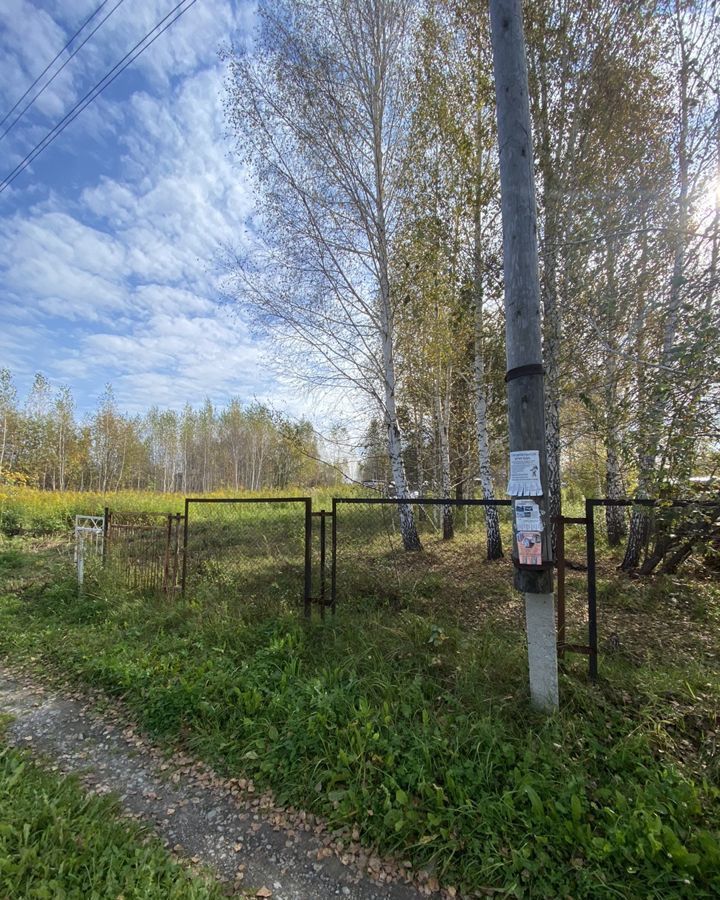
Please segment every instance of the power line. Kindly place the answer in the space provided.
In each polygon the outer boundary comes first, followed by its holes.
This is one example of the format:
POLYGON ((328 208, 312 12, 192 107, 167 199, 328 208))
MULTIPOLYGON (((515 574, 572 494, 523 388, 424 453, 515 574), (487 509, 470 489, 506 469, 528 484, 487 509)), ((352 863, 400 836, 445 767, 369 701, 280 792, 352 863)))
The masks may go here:
POLYGON ((0 184, 0 194, 64 131, 66 127, 138 57, 160 37, 166 30, 195 4, 198 0, 191 0, 185 7, 186 0, 181 1, 162 19, 89 91, 81 99, 45 136, 5 178, 0 184), (163 26, 149 41, 147 40, 162 24, 163 26), (180 9, 173 19, 169 18, 180 9))
POLYGON ((1 127, 9 117, 51 67, 68 48, 86 26, 108 2, 108 0, 104 0, 87 19, 82 24, 63 47, 34 81, 0 121, 1 127))
MULTIPOLYGON (((65 67, 124 1, 120 0, 96 26, 90 33, 72 52, 61 66, 34 96, 30 100, 0 136, 0 142, 5 137, 40 96, 55 80, 65 67)), ((78 36, 86 26, 100 11, 109 0, 104 0, 80 27, 39 76, 35 80, 0 122, 1 127, 19 105, 78 36)))

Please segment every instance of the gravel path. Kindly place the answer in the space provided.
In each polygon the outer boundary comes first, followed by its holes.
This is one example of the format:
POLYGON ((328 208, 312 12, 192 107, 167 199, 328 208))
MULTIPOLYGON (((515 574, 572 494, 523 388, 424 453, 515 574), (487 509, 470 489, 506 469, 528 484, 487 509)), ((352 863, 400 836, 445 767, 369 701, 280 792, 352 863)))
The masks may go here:
POLYGON ((116 794, 128 814, 147 822, 174 853, 191 864, 210 866, 229 887, 247 896, 271 897, 275 900, 321 900, 338 895, 355 900, 417 900, 421 897, 455 897, 453 889, 439 891, 432 873, 421 873, 412 884, 408 864, 388 862, 361 847, 355 833, 331 832, 311 814, 277 807, 271 795, 258 795, 252 783, 243 779, 221 780, 212 770, 181 753, 168 757, 125 723, 120 714, 94 712, 84 696, 63 694, 0 668, 0 711, 14 716, 6 734, 10 744, 29 749, 45 760, 53 771, 78 773, 89 792, 116 794))

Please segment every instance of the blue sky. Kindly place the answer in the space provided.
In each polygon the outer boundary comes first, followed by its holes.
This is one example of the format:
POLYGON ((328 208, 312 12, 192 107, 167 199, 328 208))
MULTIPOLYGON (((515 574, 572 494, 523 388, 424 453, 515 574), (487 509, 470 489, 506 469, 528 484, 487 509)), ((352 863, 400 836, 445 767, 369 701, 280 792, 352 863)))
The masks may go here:
MULTIPOLYGON (((121 409, 140 413, 154 403, 179 408, 187 401, 198 405, 206 395, 220 404, 230 398, 271 400, 276 408, 302 413, 302 401, 273 376, 264 359, 264 350, 238 315, 216 301, 220 293, 219 257, 223 244, 241 245, 252 203, 251 191, 226 130, 222 107, 224 72, 217 55, 220 45, 244 40, 252 27, 253 7, 233 0, 200 0, 79 116, 43 154, 0 195, 0 364, 13 372, 22 395, 38 370, 56 385, 70 385, 81 413, 93 408, 107 381, 112 383, 121 409)), ((32 147, 122 56, 174 6, 177 0, 125 0, 0 145, 0 178, 5 177, 32 147)), ((2 0, 0 7, 0 104, 3 116, 95 7, 100 0, 2 0)))

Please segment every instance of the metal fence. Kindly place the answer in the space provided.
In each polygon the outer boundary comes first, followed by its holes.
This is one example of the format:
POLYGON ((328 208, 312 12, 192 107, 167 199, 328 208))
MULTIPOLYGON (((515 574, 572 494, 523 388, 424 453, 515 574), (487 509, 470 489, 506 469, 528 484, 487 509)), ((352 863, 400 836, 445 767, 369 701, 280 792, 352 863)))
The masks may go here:
POLYGON ((306 615, 310 614, 312 598, 312 500, 307 497, 285 498, 188 498, 185 502, 185 523, 183 540, 182 591, 204 587, 231 593, 239 599, 275 599, 291 602, 302 600, 306 615))
MULTIPOLYGON (((407 606, 420 613, 441 603, 471 625, 469 617, 485 602, 482 614, 504 612, 520 628, 524 610, 519 596, 511 587, 511 500, 466 499, 333 498, 331 510, 313 510, 311 498, 203 498, 187 498, 184 514, 105 511, 104 516, 77 518, 75 533, 79 580, 82 576, 86 554, 100 552, 103 564, 121 584, 143 590, 161 591, 169 595, 188 590, 201 599, 230 598, 237 602, 277 600, 291 605, 301 604, 307 617, 317 604, 321 617, 341 603, 377 604, 397 609, 407 606), (488 562, 486 551, 486 517, 491 511, 497 516, 505 547, 505 560, 488 562), (402 534, 411 514, 421 549, 406 550, 402 534)), ((587 655, 590 678, 598 674, 598 532, 603 530, 595 515, 597 507, 643 507, 660 522, 659 534, 683 534, 682 553, 692 546, 693 526, 720 514, 720 500, 629 500, 587 499, 584 516, 557 518, 557 597, 559 654, 580 653, 587 655), (570 562, 565 544, 568 537, 579 559, 570 562), (575 527, 585 528, 584 534, 571 536, 575 527)), ((720 519, 715 524, 720 545, 720 519)))
POLYGON ((134 589, 161 592, 171 595, 179 588, 181 538, 183 518, 180 514, 145 512, 117 512, 106 509, 104 518, 103 563, 104 568, 111 571, 121 584, 134 589))
MULTIPOLYGON (((561 515, 558 519, 557 571, 558 652, 561 657, 568 651, 588 655, 588 672, 591 680, 596 680, 598 675, 598 602, 597 522, 595 516, 596 509, 613 507, 630 508, 644 508, 660 527, 656 534, 655 548, 649 553, 657 551, 658 539, 662 543, 662 535, 681 531, 700 518, 706 518, 708 514, 717 519, 720 508, 720 501, 688 499, 626 499, 588 498, 585 502, 585 517, 566 517, 561 515), (581 526, 585 528, 586 565, 572 567, 585 573, 583 588, 587 603, 587 643, 574 643, 567 640, 566 595, 568 570, 565 548, 566 526, 581 526)), ((683 549, 689 553, 693 546, 692 534, 688 533, 683 549)))

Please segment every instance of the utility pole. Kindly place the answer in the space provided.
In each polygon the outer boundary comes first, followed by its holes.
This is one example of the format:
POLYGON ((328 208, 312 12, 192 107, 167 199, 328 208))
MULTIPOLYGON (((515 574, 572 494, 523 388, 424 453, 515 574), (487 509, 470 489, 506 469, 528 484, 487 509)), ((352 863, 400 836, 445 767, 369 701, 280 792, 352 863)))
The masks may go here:
POLYGON ((496 93, 503 234, 504 282, 506 325, 507 390, 510 460, 509 493, 513 500, 513 561, 516 567, 515 587, 524 593, 525 601, 531 699, 534 706, 550 712, 558 708, 557 644, 553 587, 551 528, 547 516, 547 464, 544 415, 544 391, 537 240, 537 218, 527 68, 522 19, 522 0, 490 0, 491 35, 496 93))

